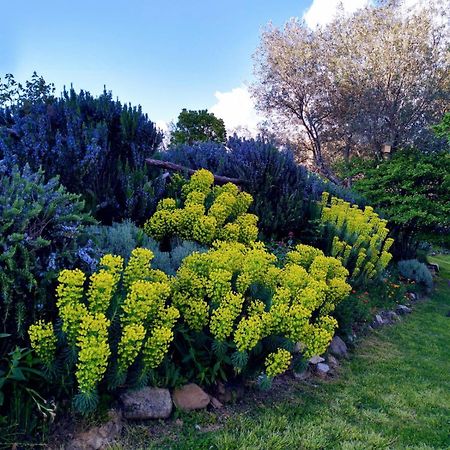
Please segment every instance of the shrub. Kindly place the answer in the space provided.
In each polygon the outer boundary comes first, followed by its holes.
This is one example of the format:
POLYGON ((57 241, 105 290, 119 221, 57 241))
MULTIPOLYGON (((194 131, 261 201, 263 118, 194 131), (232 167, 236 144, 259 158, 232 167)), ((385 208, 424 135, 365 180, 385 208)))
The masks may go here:
POLYGON ((266 367, 266 376, 270 378, 286 370, 289 366, 292 351, 295 343, 301 342, 303 354, 309 356, 324 353, 334 333, 336 322, 330 315, 336 306, 351 290, 345 279, 348 273, 337 259, 325 256, 320 250, 300 244, 287 255, 287 263, 281 268, 277 267, 277 258, 267 251, 262 243, 254 243, 249 246, 234 242, 217 242, 211 250, 202 254, 193 253, 184 260, 174 280, 172 301, 180 312, 182 321, 175 343, 177 350, 175 356, 188 378, 195 378, 204 383, 212 383, 218 378, 226 378, 237 373, 257 374, 266 367))
POLYGON ((59 271, 64 267, 70 267, 78 261, 82 248, 78 245, 86 225, 95 222, 88 214, 83 213, 84 205, 79 195, 69 194, 59 183, 58 179, 54 178, 46 182, 42 171, 32 172, 27 165, 22 171, 15 167, 9 168, 0 161, 0 313, 2 332, 11 334, 9 340, 10 348, 24 336, 29 324, 39 317, 54 314, 54 298, 51 293, 59 271))
POLYGON ((146 381, 149 372, 161 363, 173 338, 172 328, 179 315, 178 309, 165 305, 172 291, 168 277, 160 271, 151 269, 150 264, 153 254, 149 249, 134 249, 127 265, 123 269, 123 260, 120 256, 105 255, 100 262, 101 269, 89 277, 89 288, 85 289, 86 275, 80 270, 64 270, 59 274, 57 291, 59 316, 61 323, 61 332, 55 336, 52 323, 38 322, 30 327, 29 332, 32 347, 49 369, 57 367, 59 360, 63 359, 69 378, 74 372, 79 393, 74 397, 76 409, 84 413, 92 411, 98 404, 98 387, 108 371, 109 387, 114 388, 126 382, 129 372, 136 385, 146 381))
POLYGON ((22 166, 29 164, 34 171, 43 168, 47 179, 58 175, 62 184, 71 192, 81 194, 95 217, 109 224, 127 217, 137 221, 142 220, 154 210, 158 188, 145 163, 145 158, 152 157, 162 140, 162 135, 139 107, 132 107, 113 100, 111 92, 104 91, 99 97, 94 97, 84 90, 77 94, 74 90, 64 91, 60 97, 54 97, 45 88, 45 83, 42 79, 35 88, 22 91, 11 101, 0 103, 0 157, 22 166))
POLYGON ((429 291, 433 286, 433 279, 431 274, 429 270, 425 264, 420 262, 416 259, 412 259, 408 260, 403 260, 398 262, 398 266, 399 272, 402 276, 420 285, 424 288, 429 291))
POLYGON ((176 200, 172 198, 163 199, 158 203, 157 210, 144 226, 144 230, 151 236, 159 240, 176 236, 189 240, 194 240, 202 244, 210 245, 214 240, 233 241, 248 243, 255 241, 258 234, 257 217, 246 213, 252 201, 252 197, 244 192, 240 192, 236 185, 228 183, 223 186, 212 187, 214 179, 210 171, 202 169, 194 173, 189 182, 183 186, 183 204, 179 208, 176 200))
POLYGON ((450 212, 450 156, 448 151, 436 153, 425 153, 418 150, 409 149, 396 152, 391 159, 382 162, 366 161, 355 163, 353 173, 359 175, 359 179, 355 181, 354 188, 363 194, 373 206, 383 213, 389 221, 396 240, 394 248, 397 259, 402 259, 415 257, 417 248, 422 239, 438 245, 450 246, 450 212))
POLYGON ((143 248, 150 249, 154 255, 152 262, 152 266, 163 271, 168 275, 174 275, 185 257, 194 252, 205 252, 206 248, 192 241, 174 240, 171 244, 171 251, 164 252, 159 249, 159 243, 147 235, 142 228, 137 227, 133 222, 128 220, 121 223, 114 223, 110 226, 93 226, 86 228, 90 238, 87 244, 89 251, 86 259, 89 259, 91 267, 95 270, 97 266, 97 261, 103 256, 107 254, 113 254, 122 256, 126 263, 129 259, 133 250, 138 247, 143 248))
MULTIPOLYGON (((44 398, 43 393, 46 387, 47 380, 44 372, 40 370, 40 360, 34 356, 30 348, 22 348, 18 346, 1 357, 0 361, 0 420, 2 425, 0 439, 0 447, 10 449, 17 440, 18 435, 29 435, 45 430, 47 424, 53 420, 56 408, 54 403, 44 398)), ((2 334, 2 339, 10 336, 2 334)))
POLYGON ((204 168, 216 174, 244 180, 243 188, 255 198, 250 211, 260 218, 259 227, 262 234, 266 237, 285 236, 290 230, 303 237, 314 238, 315 226, 309 222, 314 213, 315 201, 320 199, 321 193, 326 190, 352 203, 364 204, 361 196, 349 190, 324 181, 318 176, 297 163, 292 152, 286 148, 280 149, 273 143, 262 138, 245 140, 234 136, 224 145, 216 143, 200 143, 189 146, 185 145, 171 148, 161 154, 161 158, 194 169, 204 168))
POLYGON ((381 274, 393 257, 389 251, 394 239, 387 238, 389 231, 386 227, 387 221, 380 218, 369 205, 363 211, 358 207, 335 197, 331 197, 331 202, 329 202, 330 195, 324 191, 322 195, 322 211, 321 220, 325 227, 325 237, 327 242, 329 254, 339 259, 349 271, 353 283, 360 284, 366 283, 381 274))

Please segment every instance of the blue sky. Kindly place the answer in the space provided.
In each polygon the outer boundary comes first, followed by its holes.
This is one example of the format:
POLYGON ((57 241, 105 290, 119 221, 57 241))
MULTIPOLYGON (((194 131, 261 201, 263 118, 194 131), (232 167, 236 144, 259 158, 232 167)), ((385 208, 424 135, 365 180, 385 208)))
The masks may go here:
MULTIPOLYGON (((141 104, 152 120, 167 121, 175 119, 182 107, 193 109, 210 108, 218 102, 217 92, 232 92, 252 79, 252 54, 258 45, 261 29, 270 21, 279 26, 293 16, 302 17, 312 4, 312 0, 231 0, 226 1, 200 0, 175 0, 163 2, 150 0, 77 0, 73 2, 48 0, 35 1, 29 0, 16 1, 0 0, 2 23, 0 30, 0 76, 10 72, 19 80, 27 80, 35 69, 48 81, 54 82, 58 91, 72 83, 77 90, 83 88, 96 94, 101 92, 104 85, 123 101, 141 104)), ((325 1, 315 0, 318 8, 325 1)))

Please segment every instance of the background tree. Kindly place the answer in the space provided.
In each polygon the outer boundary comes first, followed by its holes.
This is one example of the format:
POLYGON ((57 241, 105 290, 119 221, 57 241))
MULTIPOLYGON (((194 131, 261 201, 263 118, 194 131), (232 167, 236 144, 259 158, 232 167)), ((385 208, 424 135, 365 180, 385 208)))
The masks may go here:
POLYGON ((224 121, 206 110, 189 110, 183 109, 179 115, 178 120, 172 131, 170 145, 188 144, 191 145, 195 142, 201 142, 212 141, 222 143, 226 142, 226 131, 224 121))
POLYGON ((303 22, 291 19, 282 30, 271 26, 263 33, 260 46, 255 55, 255 72, 257 80, 252 89, 257 101, 257 107, 270 115, 272 120, 291 131, 289 138, 296 141, 300 152, 310 151, 316 167, 326 176, 336 182, 336 178, 330 169, 330 162, 337 157, 349 158, 356 154, 368 154, 372 157, 380 157, 382 143, 390 143, 394 149, 426 142, 428 149, 432 136, 428 126, 440 118, 449 99, 449 86, 450 68, 448 28, 445 23, 445 11, 430 4, 419 10, 406 11, 398 0, 360 9, 350 17, 341 15, 325 26, 312 30, 303 22))
POLYGON ((417 150, 403 150, 394 154, 392 159, 381 162, 369 161, 353 162, 353 175, 360 174, 353 187, 367 198, 370 204, 382 212, 390 222, 390 228, 395 236, 395 254, 404 258, 414 257, 418 243, 422 240, 448 246, 450 245, 450 153, 446 151, 434 154, 426 154, 417 150))
POLYGON ((43 168, 47 180, 57 175, 68 191, 82 195, 87 207, 101 221, 107 223, 130 218, 139 222, 148 217, 156 203, 157 186, 145 159, 153 156, 162 141, 162 135, 141 108, 121 103, 113 98, 112 93, 105 90, 101 95, 95 97, 86 91, 65 90, 59 97, 55 97, 53 85, 46 83, 43 78, 34 73, 31 81, 26 82, 25 87, 15 81, 10 74, 0 81, 0 160, 8 164, 23 167, 28 163, 33 171, 43 168))

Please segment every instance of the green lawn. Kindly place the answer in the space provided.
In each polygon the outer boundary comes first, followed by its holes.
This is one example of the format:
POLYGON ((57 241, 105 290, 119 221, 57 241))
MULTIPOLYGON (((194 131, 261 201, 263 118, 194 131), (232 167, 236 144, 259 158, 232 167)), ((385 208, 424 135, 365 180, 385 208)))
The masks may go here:
POLYGON ((430 258, 441 266, 441 278, 431 300, 418 303, 413 314, 397 325, 375 332, 361 342, 350 360, 343 364, 339 378, 332 382, 298 383, 288 400, 270 401, 261 406, 256 405, 236 413, 226 420, 217 418, 211 413, 202 412, 183 417, 183 424, 164 437, 150 437, 145 427, 133 427, 128 430, 119 448, 172 449, 265 449, 362 449, 450 449, 450 317, 445 317, 450 309, 450 256, 430 258), (200 424, 200 431, 194 425, 200 424))

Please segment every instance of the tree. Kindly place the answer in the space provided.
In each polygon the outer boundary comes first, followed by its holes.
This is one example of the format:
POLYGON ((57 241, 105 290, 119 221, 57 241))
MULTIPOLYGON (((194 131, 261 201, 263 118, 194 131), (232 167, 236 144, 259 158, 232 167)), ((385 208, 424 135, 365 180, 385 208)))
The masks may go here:
POLYGON ((145 159, 154 155, 162 141, 162 135, 141 108, 121 103, 113 98, 112 93, 105 90, 101 95, 95 97, 86 91, 75 92, 73 88, 66 90, 58 97, 53 96, 54 88, 35 73, 24 87, 15 81, 13 75, 7 75, 3 83, 0 79, 0 159, 22 167, 28 163, 33 171, 44 169, 46 179, 58 176, 62 184, 71 192, 81 194, 95 217, 105 223, 130 218, 138 222, 147 217, 156 205, 157 185, 154 177, 145 163, 145 159))
POLYGON ((222 143, 226 142, 226 131, 224 121, 206 110, 200 110, 196 111, 183 109, 178 117, 178 121, 172 132, 170 144, 172 145, 187 144, 191 145, 195 142, 199 142, 212 141, 222 143))
POLYGON ((446 151, 435 154, 429 154, 416 150, 403 150, 394 154, 392 159, 381 162, 367 161, 354 164, 354 175, 359 174, 359 178, 354 184, 354 188, 365 196, 370 203, 384 214, 391 224, 390 229, 394 232, 396 239, 396 256, 411 257, 415 256, 416 246, 420 240, 425 240, 448 246, 450 242, 450 153, 446 151))
MULTIPOLYGON (((438 6, 428 5, 419 10, 404 11, 401 1, 390 1, 360 9, 350 17, 341 15, 325 26, 311 31, 304 23, 294 20, 289 21, 282 30, 271 26, 263 33, 260 45, 255 55, 255 72, 257 79, 252 89, 259 109, 267 113, 275 124, 290 131, 290 138, 296 140, 300 151, 310 151, 316 166, 322 174, 336 182, 336 177, 330 169, 330 162, 337 157, 349 158, 355 154, 368 154, 372 157, 381 157, 381 145, 388 142, 395 149, 429 139, 429 125, 441 117, 450 96, 449 88, 450 68, 448 29, 442 20, 436 20, 438 6)), ((440 12, 445 20, 445 11, 440 12)))

